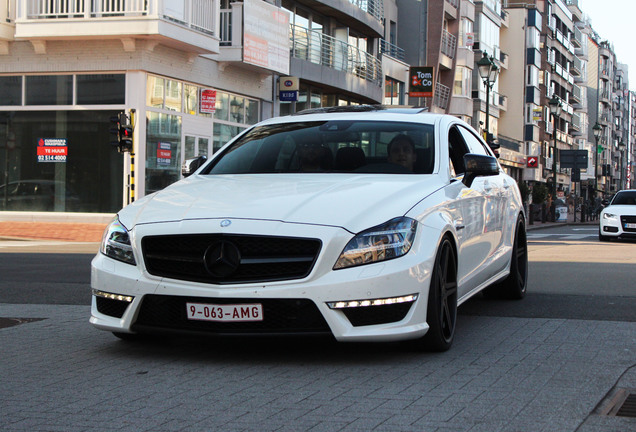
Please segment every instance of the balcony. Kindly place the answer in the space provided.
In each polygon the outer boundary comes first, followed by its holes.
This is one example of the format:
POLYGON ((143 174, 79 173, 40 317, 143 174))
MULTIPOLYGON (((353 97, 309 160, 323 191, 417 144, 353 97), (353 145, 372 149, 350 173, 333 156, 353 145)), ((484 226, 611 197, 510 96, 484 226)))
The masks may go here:
POLYGON ((385 55, 389 56, 400 61, 404 61, 405 55, 405 50, 395 45, 390 43, 383 39, 380 39, 380 52, 385 55))
POLYGON ((290 25, 290 41, 291 57, 354 75, 381 87, 384 79, 382 71, 381 61, 372 55, 354 46, 318 31, 309 30, 300 26, 290 25))
POLYGON ((450 59, 454 59, 456 54, 457 46, 457 37, 445 30, 442 30, 441 52, 445 55, 450 59))
POLYGON ((0 2, 0 54, 8 54, 8 45, 7 41, 10 41, 14 39, 15 29, 15 11, 13 2, 5 0, 4 2, 0 2))
POLYGON ((83 0, 17 0, 15 38, 30 40, 38 54, 46 54, 46 42, 54 40, 111 39, 120 39, 126 51, 135 51, 136 38, 149 40, 150 46, 161 44, 191 53, 192 58, 199 54, 218 54, 218 24, 219 2, 214 0, 111 0, 105 1, 83 0))
POLYGON ((433 104, 443 110, 447 109, 450 97, 450 88, 440 83, 436 83, 435 86, 433 104))

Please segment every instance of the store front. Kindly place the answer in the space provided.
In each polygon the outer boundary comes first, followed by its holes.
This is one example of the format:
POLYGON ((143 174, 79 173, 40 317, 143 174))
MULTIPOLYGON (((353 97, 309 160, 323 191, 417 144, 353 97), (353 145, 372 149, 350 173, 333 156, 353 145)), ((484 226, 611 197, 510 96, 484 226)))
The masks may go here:
POLYGON ((109 143, 109 118, 117 111, 5 111, 0 114, 0 165, 4 174, 0 181, 0 211, 39 211, 111 213, 121 208, 123 176, 122 159, 109 143))

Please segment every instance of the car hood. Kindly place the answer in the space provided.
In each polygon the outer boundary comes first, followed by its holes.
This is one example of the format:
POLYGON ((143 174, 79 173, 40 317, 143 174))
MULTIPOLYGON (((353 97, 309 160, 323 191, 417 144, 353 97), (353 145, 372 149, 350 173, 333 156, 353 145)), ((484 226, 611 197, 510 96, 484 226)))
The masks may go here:
POLYGON ((636 205, 624 204, 618 204, 614 205, 611 205, 605 208, 604 211, 610 213, 616 213, 622 215, 636 215, 636 205))
POLYGON ((247 175, 194 175, 140 200, 123 209, 119 215, 121 222, 131 230, 134 225, 198 219, 234 218, 320 225, 341 227, 355 233, 405 214, 417 203, 443 185, 436 175, 318 174, 283 175, 251 174, 247 175))

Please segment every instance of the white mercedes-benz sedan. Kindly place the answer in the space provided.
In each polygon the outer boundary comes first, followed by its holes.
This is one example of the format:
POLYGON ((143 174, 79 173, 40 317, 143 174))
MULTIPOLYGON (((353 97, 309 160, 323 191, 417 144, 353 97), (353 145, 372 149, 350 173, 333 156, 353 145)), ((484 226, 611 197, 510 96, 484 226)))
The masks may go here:
POLYGON ((504 172, 489 147, 469 125, 449 115, 431 114, 421 109, 357 106, 310 110, 287 117, 266 120, 241 133, 205 162, 202 157, 184 162, 184 179, 122 209, 105 231, 100 251, 92 262, 92 325, 123 338, 145 333, 174 332, 221 335, 331 334, 338 341, 409 341, 419 348, 441 351, 449 349, 454 339, 458 306, 481 291, 516 300, 525 296, 527 280, 527 250, 524 211, 516 181, 504 172))
POLYGON ((621 190, 614 195, 608 206, 602 210, 599 219, 599 241, 607 241, 611 239, 624 239, 622 238, 636 239, 636 188, 629 190, 621 190))

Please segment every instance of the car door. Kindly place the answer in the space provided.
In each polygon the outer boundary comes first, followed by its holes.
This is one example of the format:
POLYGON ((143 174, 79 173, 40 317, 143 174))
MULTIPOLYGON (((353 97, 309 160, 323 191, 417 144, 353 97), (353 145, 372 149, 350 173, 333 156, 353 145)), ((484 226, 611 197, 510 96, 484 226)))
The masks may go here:
POLYGON ((448 168, 450 172, 450 182, 445 192, 449 198, 449 207, 455 226, 458 243, 458 294, 460 298, 478 286, 484 280, 480 273, 490 252, 490 246, 484 238, 485 222, 486 196, 483 185, 483 180, 474 181, 470 188, 466 187, 462 182, 465 171, 463 157, 470 151, 456 123, 448 128, 448 168))
MULTIPOLYGON (((484 274, 489 278, 501 270, 499 261, 507 261, 501 260, 505 237, 505 224, 507 212, 511 203, 511 179, 500 170, 500 175, 477 178, 475 186, 483 189, 486 201, 485 213, 484 240, 489 246, 489 254, 485 264, 484 274)), ((492 152, 488 149, 486 144, 471 131, 464 127, 458 126, 471 153, 493 156, 492 152)))

